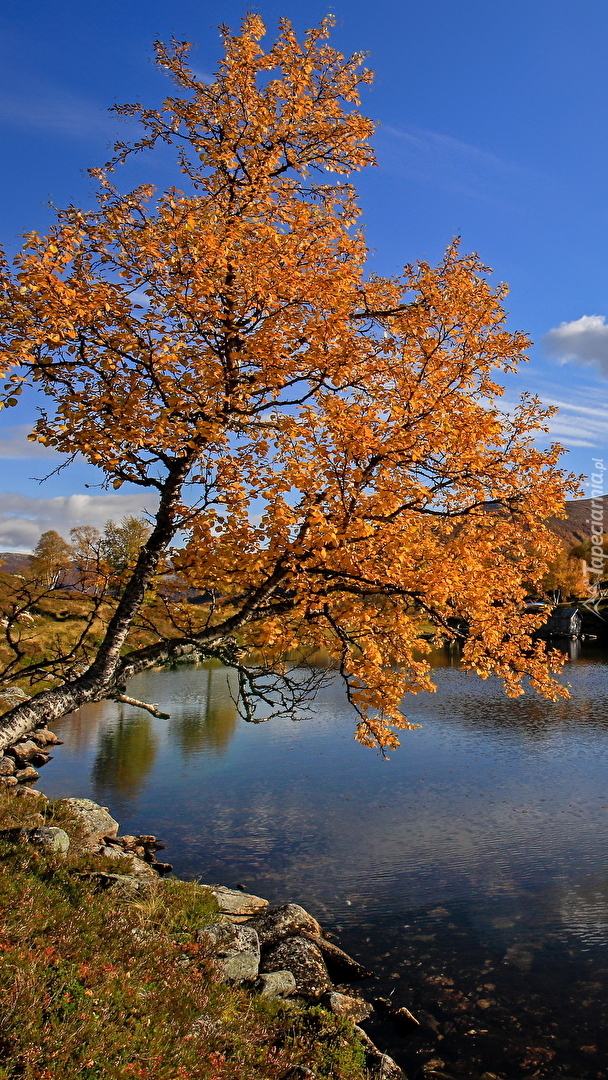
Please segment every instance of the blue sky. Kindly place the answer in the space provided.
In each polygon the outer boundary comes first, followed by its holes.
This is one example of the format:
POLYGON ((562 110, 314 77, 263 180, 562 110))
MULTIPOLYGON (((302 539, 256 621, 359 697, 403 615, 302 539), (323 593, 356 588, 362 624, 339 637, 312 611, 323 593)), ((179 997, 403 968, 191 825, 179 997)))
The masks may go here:
MULTIPOLYGON (((390 0, 308 3, 269 0, 249 8, 261 14, 273 35, 280 16, 288 16, 300 32, 331 12, 337 21, 332 43, 347 54, 365 48, 377 77, 364 99, 363 110, 379 124, 375 141, 380 165, 357 178, 373 270, 390 274, 418 257, 437 261, 453 235, 460 234, 464 250, 475 250, 511 290, 507 301, 511 328, 525 330, 534 340, 530 362, 508 386, 509 401, 525 388, 562 407, 553 425, 554 435, 570 450, 565 462, 576 472, 591 473, 593 458, 608 458, 608 125, 607 4, 602 0, 514 0, 500 6, 483 0, 390 0)), ((196 3, 189 0, 106 0, 92 5, 73 0, 5 0, 1 13, 0 118, 3 167, 0 171, 0 240, 11 254, 26 230, 44 231, 53 220, 49 202, 88 204, 91 186, 84 170, 106 160, 111 142, 129 131, 106 111, 114 103, 137 100, 155 106, 170 86, 151 64, 152 40, 174 36, 195 42, 194 64, 199 73, 212 73, 221 54, 216 26, 223 21, 236 30, 247 7, 231 0, 196 3)), ((93 469, 77 464, 41 483, 37 482, 57 465, 56 456, 36 450, 24 440, 34 405, 31 401, 0 416, 0 550, 28 550, 46 527, 66 533, 73 524, 102 522, 145 507, 138 492, 105 494, 93 469)), ((173 178, 157 164, 144 175, 161 186, 173 178)))

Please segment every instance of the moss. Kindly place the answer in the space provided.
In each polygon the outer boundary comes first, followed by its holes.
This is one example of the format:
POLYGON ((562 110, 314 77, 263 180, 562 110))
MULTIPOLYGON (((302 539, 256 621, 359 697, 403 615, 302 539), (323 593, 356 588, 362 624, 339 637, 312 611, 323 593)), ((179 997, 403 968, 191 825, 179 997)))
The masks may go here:
MULTIPOLYGON (((217 906, 210 892, 194 883, 150 879, 143 896, 127 900, 99 887, 99 879, 90 872, 108 864, 115 872, 119 862, 80 853, 61 857, 34 850, 29 844, 1 841, 0 846, 0 1080, 246 1080, 276 1080, 297 1063, 310 1067, 320 1080, 364 1080, 363 1052, 349 1024, 320 1009, 263 1000, 218 982, 211 973, 210 958, 196 941, 195 930, 217 918, 217 906)), ((0 828, 56 823, 76 837, 79 825, 65 806, 5 793, 0 795, 0 828)))

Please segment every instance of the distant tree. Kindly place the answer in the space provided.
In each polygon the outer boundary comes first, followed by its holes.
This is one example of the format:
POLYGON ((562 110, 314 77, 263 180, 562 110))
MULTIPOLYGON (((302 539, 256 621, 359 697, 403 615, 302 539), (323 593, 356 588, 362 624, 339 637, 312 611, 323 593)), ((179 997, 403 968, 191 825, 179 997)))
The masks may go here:
POLYGON ((16 404, 22 381, 32 381, 46 393, 49 404, 31 437, 98 466, 115 489, 128 482, 159 500, 149 533, 123 571, 93 657, 83 642, 81 664, 28 667, 28 679, 45 679, 47 688, 2 717, 0 748, 29 727, 90 702, 123 695, 126 680, 150 667, 193 652, 231 665, 237 674, 241 711, 250 721, 268 717, 282 700, 298 702, 306 686, 282 659, 292 650, 326 649, 359 716, 357 739, 383 748, 397 744, 395 729, 411 727, 402 712, 403 694, 433 689, 430 666, 420 654, 420 618, 451 638, 466 624, 463 664, 483 677, 498 673, 512 696, 522 692, 522 679, 550 698, 567 693, 552 676, 562 661, 532 637, 543 616, 521 614, 526 581, 538 586, 558 545, 544 522, 560 514, 574 480, 557 469, 561 448, 538 449, 535 441, 551 413, 526 394, 517 409, 501 411, 499 373, 513 371, 529 346, 526 336, 505 329, 504 287, 491 288, 482 262, 451 247, 437 268, 423 263, 391 279, 364 272, 367 254, 349 174, 374 161, 368 142, 373 125, 357 111, 359 87, 371 81, 359 55, 346 59, 327 45, 328 23, 308 33, 301 45, 286 20, 276 43, 265 53, 261 19, 251 14, 239 36, 224 32, 225 54, 214 81, 201 81, 189 67, 187 44, 156 45, 158 62, 177 87, 158 110, 124 105, 116 111, 143 124, 140 141, 119 144, 108 169, 93 171, 100 185, 96 209, 63 209, 48 237, 29 235, 13 274, 3 273, 0 308, 7 405, 16 404), (149 184, 122 195, 111 179, 115 165, 157 146, 176 150, 176 185, 157 195, 149 184), (170 604, 161 589, 169 556, 179 588, 170 604))
POLYGON ((136 564, 142 547, 148 539, 152 530, 150 524, 144 519, 130 515, 125 515, 118 524, 112 520, 107 520, 101 542, 101 552, 111 571, 116 575, 122 575, 127 570, 132 570, 136 564))
POLYGON ((29 561, 29 570, 33 580, 46 588, 56 588, 64 583, 71 564, 72 552, 70 545, 54 530, 48 530, 42 534, 29 561))
POLYGON ((588 589, 583 573, 583 564, 581 558, 567 551, 563 550, 558 552, 550 562, 541 582, 541 592, 557 602, 584 597, 587 593, 588 589))
POLYGON ((73 528, 70 532, 71 543, 72 561, 77 581, 81 589, 96 592, 104 590, 107 584, 107 570, 103 558, 103 536, 95 526, 85 525, 73 528))

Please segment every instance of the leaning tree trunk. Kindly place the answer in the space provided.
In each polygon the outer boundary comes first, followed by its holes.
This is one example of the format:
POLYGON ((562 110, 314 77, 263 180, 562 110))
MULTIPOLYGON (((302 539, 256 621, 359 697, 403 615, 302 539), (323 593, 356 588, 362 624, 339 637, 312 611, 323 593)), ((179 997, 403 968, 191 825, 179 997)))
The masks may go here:
POLYGON ((151 580, 163 554, 172 540, 178 527, 176 520, 176 507, 183 483, 190 469, 195 452, 191 451, 188 455, 175 460, 164 483, 154 529, 143 547, 95 657, 87 671, 62 685, 42 692, 12 708, 0 718, 0 751, 4 750, 23 735, 88 703, 112 697, 123 691, 121 672, 121 652, 133 622, 141 607, 151 580))

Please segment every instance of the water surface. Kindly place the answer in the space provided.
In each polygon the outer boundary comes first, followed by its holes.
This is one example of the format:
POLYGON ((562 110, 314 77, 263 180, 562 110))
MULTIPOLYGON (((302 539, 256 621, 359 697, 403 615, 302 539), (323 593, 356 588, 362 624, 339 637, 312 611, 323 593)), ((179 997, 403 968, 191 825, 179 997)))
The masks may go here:
POLYGON ((438 1028, 403 1039, 386 1026, 379 1033, 410 1074, 434 1054, 451 1075, 481 1076, 489 1070, 501 1076, 603 1076, 608 1054, 608 1012, 604 1007, 608 982, 608 665, 600 651, 588 649, 567 665, 565 677, 573 689, 569 702, 548 703, 533 695, 510 701, 495 680, 482 681, 461 671, 448 652, 436 655, 437 692, 410 699, 406 714, 423 728, 402 734, 402 746, 387 760, 352 741, 354 719, 337 676, 320 694, 310 717, 301 721, 284 718, 256 726, 237 721, 225 671, 192 667, 147 673, 130 683, 129 692, 171 713, 171 721, 158 720, 129 706, 106 703, 87 707, 55 725, 64 743, 43 773, 42 788, 51 796, 84 795, 109 806, 126 833, 155 833, 168 844, 166 856, 179 876, 245 887, 277 903, 296 901, 308 908, 378 975, 366 989, 432 1015, 438 1028))

